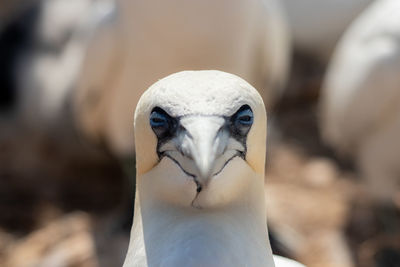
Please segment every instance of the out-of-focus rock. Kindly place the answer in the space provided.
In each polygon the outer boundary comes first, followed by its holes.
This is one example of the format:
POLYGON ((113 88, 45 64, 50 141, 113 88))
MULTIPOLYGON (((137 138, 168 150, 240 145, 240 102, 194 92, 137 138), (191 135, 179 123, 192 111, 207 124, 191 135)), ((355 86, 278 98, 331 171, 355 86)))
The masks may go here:
POLYGON ((10 234, 9 234, 2 229, 0 229, 0 266, 6 266, 5 260, 7 255, 7 252, 6 252, 9 247, 15 240, 15 238, 10 234))
POLYGON ((323 158, 319 158, 313 159, 311 158, 304 167, 303 172, 299 175, 302 175, 304 180, 308 182, 308 184, 313 185, 316 187, 325 187, 329 186, 333 183, 338 176, 338 171, 334 163, 329 159, 323 158))
POLYGON ((391 203, 400 190, 400 143, 398 139, 400 135, 400 24, 399 16, 400 10, 400 2, 389 0, 378 0, 371 4, 354 22, 340 41, 336 49, 323 86, 320 107, 321 115, 320 124, 324 141, 340 154, 349 156, 356 162, 366 180, 371 193, 381 202, 391 203))
MULTIPOLYGON (((40 137, 8 120, 0 119, 0 266, 13 267, 4 262, 9 259, 15 261, 19 260, 21 250, 30 251, 29 245, 23 245, 27 242, 34 247, 39 239, 36 234, 40 236, 40 242, 32 253, 39 265, 34 266, 43 266, 41 258, 48 259, 67 257, 75 258, 83 256, 77 252, 71 251, 74 255, 64 254, 69 251, 68 244, 82 241, 89 251, 89 238, 96 243, 96 253, 92 256, 99 262, 99 266, 113 266, 113 262, 117 264, 122 261, 125 255, 129 234, 128 229, 124 232, 121 225, 121 219, 116 215, 123 195, 124 185, 122 181, 123 175, 119 165, 111 158, 101 154, 85 151, 86 146, 77 150, 60 150, 56 140, 40 137), (90 212, 90 216, 96 216, 95 225, 89 224, 88 215, 78 213, 75 220, 61 215, 76 209, 90 212), (102 227, 97 227, 97 223, 107 216, 110 223, 102 227), (116 240, 125 234, 127 242, 116 240), (21 239, 21 235, 28 235, 26 238, 21 239), (111 250, 107 245, 112 246, 111 250), (109 215, 113 211, 113 216, 109 215)), ((81 264, 72 266, 93 266, 91 260, 87 265, 83 259, 81 264)), ((17 262, 21 266, 26 266, 22 260, 17 262)))
POLYGON ((99 267, 122 266, 128 249, 129 241, 130 236, 129 231, 131 227, 131 224, 125 226, 121 225, 120 217, 119 213, 114 212, 113 214, 109 214, 106 216, 96 216, 93 220, 93 235, 96 242, 96 249, 99 263, 99 267), (122 228, 126 226, 125 232, 122 228))
POLYGON ((40 1, 38 0, 2 0, 0 3, 0 35, 2 31, 4 26, 5 26, 21 12, 28 7, 36 2, 40 1))
POLYGON ((347 217, 349 206, 351 187, 350 182, 343 180, 333 162, 325 158, 310 158, 287 146, 274 148, 269 157, 270 161, 266 179, 266 190, 268 221, 277 238, 293 255, 307 266, 312 267, 349 267, 354 266, 348 249, 343 230, 347 217))
POLYGON ((385 266, 400 266, 400 233, 394 233, 390 235, 384 235, 373 238, 363 243, 358 252, 358 259, 360 266, 366 267, 385 266))
POLYGON ((284 0, 283 4, 287 12, 292 33, 295 47, 302 51, 317 57, 322 61, 327 63, 334 48, 337 42, 343 33, 353 20, 372 0, 337 0, 333 1, 327 0, 304 0, 300 1, 284 0))
POLYGON ((43 267, 94 267, 99 266, 96 259, 95 246, 91 232, 91 226, 89 216, 83 213, 74 213, 60 218, 52 222, 43 228, 35 231, 26 237, 12 244, 7 250, 8 254, 5 260, 5 266, 12 267, 26 267, 30 266, 43 267))
POLYGON ((268 107, 280 96, 287 77, 290 55, 290 41, 285 18, 278 1, 274 0, 233 0, 208 0, 204 1, 160 0, 141 1, 120 0, 116 19, 111 20, 100 28, 92 40, 76 92, 75 103, 75 114, 80 128, 90 139, 107 145, 117 155, 133 154, 133 138, 132 115, 139 97, 151 84, 169 74, 183 70, 216 69, 229 72, 241 76, 259 89, 268 107))

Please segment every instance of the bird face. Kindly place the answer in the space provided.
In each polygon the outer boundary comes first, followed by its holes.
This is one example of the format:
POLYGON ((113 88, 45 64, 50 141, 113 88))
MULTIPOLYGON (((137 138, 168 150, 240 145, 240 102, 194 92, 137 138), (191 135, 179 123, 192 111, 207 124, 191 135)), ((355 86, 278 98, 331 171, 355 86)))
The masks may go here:
MULTIPOLYGON (((163 201, 186 205, 197 208, 201 208, 229 203, 254 175, 257 171, 248 160, 248 155, 260 151, 252 147, 249 137, 254 138, 253 127, 255 132, 260 131, 260 119, 265 121, 265 112, 259 112, 263 108, 262 101, 255 89, 246 83, 246 91, 236 83, 244 81, 235 76, 220 72, 205 71, 203 72, 187 72, 175 74, 181 79, 171 81, 168 77, 149 89, 149 93, 144 96, 144 103, 140 100, 136 114, 136 123, 135 127, 139 183, 145 184, 151 194, 161 197, 163 201), (140 160, 139 151, 147 145, 147 153, 152 153, 156 157, 140 160), (148 167, 150 170, 140 175, 142 162, 148 163, 153 160, 153 165, 148 167), (233 79, 237 82, 231 87, 226 87, 223 81, 233 79), (210 79, 198 80, 199 73, 201 77, 205 75, 210 79), (144 127, 139 131, 138 125, 144 127), (147 135, 141 135, 148 130, 147 135)), ((261 145, 265 144, 265 129, 262 140, 261 145)), ((265 146, 261 151, 265 151, 265 146)))
POLYGON ((253 113, 251 109, 248 105, 243 105, 238 111, 231 116, 217 116, 196 114, 182 117, 172 117, 165 111, 159 107, 155 107, 150 115, 149 121, 152 129, 157 138, 157 153, 160 160, 164 157, 171 159, 186 174, 192 177, 197 186, 198 193, 206 186, 211 178, 223 171, 224 167, 235 157, 239 157, 245 160, 246 150, 246 141, 247 135, 253 123, 253 113))

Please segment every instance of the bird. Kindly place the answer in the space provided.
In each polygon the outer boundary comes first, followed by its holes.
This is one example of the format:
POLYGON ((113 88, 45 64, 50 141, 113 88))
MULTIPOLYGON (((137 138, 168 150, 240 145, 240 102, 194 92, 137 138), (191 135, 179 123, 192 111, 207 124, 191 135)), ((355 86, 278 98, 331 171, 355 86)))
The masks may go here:
POLYGON ((32 14, 23 19, 32 21, 32 29, 29 35, 26 47, 18 56, 15 69, 17 93, 17 111, 19 119, 29 128, 39 132, 43 135, 62 134, 67 135, 74 124, 71 120, 70 103, 71 92, 75 85, 90 37, 101 22, 109 17, 114 9, 113 0, 83 0, 79 1, 57 0, 29 0, 34 4, 32 14))
POLYGON ((373 0, 341 0, 331 1, 327 0, 323 1, 319 0, 305 0, 301 1, 283 0, 282 4, 287 14, 289 24, 295 49, 301 52, 314 57, 324 64, 328 64, 331 55, 335 47, 337 42, 350 24, 373 0))
POLYGON ((78 131, 84 139, 94 144, 101 144, 119 158, 130 158, 134 153, 134 142, 130 125, 131 117, 137 102, 144 90, 155 81, 169 74, 188 69, 220 69, 243 77, 260 90, 265 102, 271 107, 282 93, 287 79, 290 59, 290 39, 285 16, 278 0, 209 0, 197 1, 175 0, 117 0, 115 18, 109 20, 98 27, 91 39, 82 68, 72 98, 74 118, 78 131))
POLYGON ((400 151, 400 144, 397 139, 400 134, 400 92, 399 88, 400 80, 400 21, 398 17, 400 10, 400 2, 388 0, 379 0, 372 3, 350 26, 336 48, 325 78, 323 84, 319 106, 321 116, 319 123, 324 142, 329 145, 340 155, 348 158, 354 162, 364 180, 370 195, 381 204, 393 204, 393 200, 397 198, 400 204, 400 171, 399 167, 400 151))
POLYGON ((136 196, 133 222, 128 250, 123 267, 140 266, 229 266, 302 267, 300 263, 277 256, 273 256, 269 242, 268 234, 264 192, 264 181, 266 142, 266 113, 262 98, 255 88, 238 76, 217 70, 198 70, 196 71, 184 71, 172 74, 158 81, 143 93, 137 105, 134 117, 134 133, 136 145, 136 196))

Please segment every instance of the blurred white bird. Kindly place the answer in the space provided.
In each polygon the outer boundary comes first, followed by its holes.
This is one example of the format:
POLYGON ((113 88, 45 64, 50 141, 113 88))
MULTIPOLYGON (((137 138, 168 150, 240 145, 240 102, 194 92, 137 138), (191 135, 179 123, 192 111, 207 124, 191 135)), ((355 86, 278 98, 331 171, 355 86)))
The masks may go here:
POLYGON ((79 128, 91 139, 106 144, 116 155, 123 156, 132 154, 134 150, 131 125, 131 118, 136 104, 141 94, 152 82, 177 71, 188 69, 220 69, 236 74, 246 79, 260 90, 265 102, 269 105, 280 95, 286 80, 290 53, 290 42, 285 20, 277 0, 211 0, 195 1, 173 0, 120 0, 116 19, 104 24, 93 37, 75 94, 75 115, 79 128))
POLYGON ((294 45, 297 49, 317 57, 325 63, 327 63, 334 48, 337 42, 343 33, 353 20, 372 0, 305 0, 299 1, 287 0, 283 0, 282 3, 287 12, 289 22, 293 36, 294 45))
POLYGON ((326 142, 338 151, 350 155, 354 158, 363 174, 368 180, 371 192, 380 200, 389 201, 400 192, 400 90, 400 2, 395 0, 380 0, 375 2, 353 23, 340 42, 336 50, 324 83, 320 108, 322 115, 320 121, 323 136, 326 142))
POLYGON ((268 237, 264 191, 264 180, 266 137, 266 114, 262 98, 252 86, 237 76, 218 71, 185 71, 168 76, 151 86, 141 97, 136 109, 134 128, 136 144, 136 160, 137 178, 135 212, 129 247, 124 267, 162 266, 166 267, 187 266, 231 266, 300 267, 301 265, 293 261, 272 255, 268 237))
POLYGON ((59 128, 65 131, 66 119, 70 115, 67 109, 71 90, 75 85, 85 53, 85 48, 88 43, 91 34, 102 19, 107 15, 105 10, 112 10, 114 4, 109 0, 81 0, 77 1, 63 0, 43 0, 38 3, 39 7, 38 17, 34 23, 35 24, 31 42, 28 48, 20 58, 16 73, 18 92, 18 109, 22 118, 29 126, 46 131, 50 127, 59 128))

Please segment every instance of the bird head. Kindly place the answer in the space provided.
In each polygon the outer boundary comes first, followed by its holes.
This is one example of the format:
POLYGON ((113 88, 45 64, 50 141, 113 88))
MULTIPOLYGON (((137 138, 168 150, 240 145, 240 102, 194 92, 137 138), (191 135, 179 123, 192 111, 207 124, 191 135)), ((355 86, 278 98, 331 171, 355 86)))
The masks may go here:
POLYGON ((262 98, 252 86, 242 79, 234 75, 219 71, 184 71, 169 76, 155 83, 143 94, 136 108, 134 125, 135 131, 137 174, 137 184, 140 198, 149 198, 154 201, 200 209, 228 205, 238 199, 251 184, 263 185, 266 142, 266 114, 262 98))

